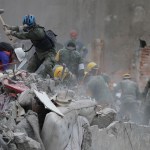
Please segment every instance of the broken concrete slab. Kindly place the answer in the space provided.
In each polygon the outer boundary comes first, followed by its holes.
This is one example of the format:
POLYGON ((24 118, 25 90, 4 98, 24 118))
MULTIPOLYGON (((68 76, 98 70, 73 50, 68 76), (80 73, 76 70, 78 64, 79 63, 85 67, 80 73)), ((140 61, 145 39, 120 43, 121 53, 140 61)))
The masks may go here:
POLYGON ((97 115, 93 118, 93 120, 91 124, 92 125, 99 125, 97 126, 101 129, 102 128, 106 128, 108 126, 114 121, 116 117, 116 113, 117 113, 114 109, 110 108, 105 108, 101 110, 97 112, 96 111, 97 115))
POLYGON ((95 125, 90 127, 90 130, 92 134, 92 143, 91 150, 121 150, 149 150, 150 148, 150 128, 149 126, 137 125, 133 123, 124 123, 116 121, 106 128, 104 129, 98 129, 98 126, 95 125))
POLYGON ((34 91, 35 94, 39 99, 45 106, 45 107, 54 112, 63 117, 64 116, 61 112, 51 101, 48 96, 45 92, 39 92, 35 90, 34 91))
POLYGON ((26 149, 31 150, 42 150, 40 144, 41 143, 39 143, 25 135, 25 134, 20 132, 16 132, 15 134, 14 132, 14 140, 18 148, 18 150, 28 150, 26 149))
POLYGON ((67 147, 63 150, 81 150, 82 145, 83 137, 85 130, 85 126, 89 126, 89 122, 88 121, 85 117, 79 116, 78 115, 76 122, 73 127, 72 129, 72 133, 71 133, 69 141, 67 147))
POLYGON ((72 133, 73 132, 73 128, 76 123, 78 116, 82 116, 86 118, 90 124, 96 114, 95 111, 96 102, 88 100, 84 100, 82 101, 74 101, 67 107, 59 107, 59 108, 64 115, 64 117, 63 118, 53 112, 48 113, 46 116, 42 130, 41 135, 44 145, 46 150, 51 150, 49 149, 56 150, 64 150, 68 144, 72 133))

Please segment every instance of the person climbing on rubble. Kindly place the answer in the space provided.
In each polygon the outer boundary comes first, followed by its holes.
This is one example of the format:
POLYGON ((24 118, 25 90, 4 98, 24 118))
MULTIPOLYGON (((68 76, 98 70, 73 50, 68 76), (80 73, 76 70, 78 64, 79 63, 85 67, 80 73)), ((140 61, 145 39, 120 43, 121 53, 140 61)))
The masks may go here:
POLYGON ((69 42, 67 45, 67 47, 60 50, 58 52, 55 58, 55 59, 59 64, 64 66, 64 65, 68 68, 71 73, 75 75, 77 79, 81 81, 84 75, 84 67, 83 60, 79 52, 77 51, 76 50, 76 46, 73 42, 69 42))
POLYGON ((150 79, 148 80, 143 92, 144 104, 144 116, 142 122, 143 120, 143 124, 148 125, 149 125, 150 121, 150 79))
POLYGON ((70 42, 74 42, 76 46, 76 50, 81 54, 81 56, 85 62, 85 60, 88 52, 88 50, 84 45, 83 43, 78 40, 78 34, 76 30, 71 30, 70 33, 70 40, 65 43, 65 48, 67 48, 67 44, 70 42))
POLYGON ((140 121, 138 117, 139 114, 137 110, 138 110, 138 105, 139 105, 138 101, 140 98, 140 94, 138 86, 138 84, 132 80, 130 75, 131 74, 127 73, 123 75, 123 80, 117 85, 116 90, 117 91, 119 91, 120 89, 121 95, 120 100, 121 98, 121 103, 119 115, 120 115, 121 119, 125 119, 133 121, 138 123, 140 121))
MULTIPOLYGON (((5 32, 9 35, 15 36, 16 37, 20 39, 27 39, 31 40, 32 43, 35 48, 35 52, 34 54, 29 61, 29 63, 27 69, 30 73, 32 73, 36 71, 40 66, 42 63, 44 66, 44 67, 40 72, 39 74, 43 77, 46 77, 48 73, 49 76, 53 78, 53 70, 52 70, 55 64, 55 46, 52 40, 49 40, 49 39, 44 28, 36 23, 36 21, 35 16, 31 15, 27 15, 23 17, 23 26, 17 27, 19 26, 14 27, 12 26, 4 25, 8 30, 5 32)), ((56 36, 55 33, 54 35, 56 36)))
POLYGON ((88 81, 86 78, 87 86, 87 94, 93 98, 95 98, 95 99, 98 103, 99 104, 103 106, 104 107, 109 106, 107 105, 112 106, 113 106, 113 98, 107 83, 104 79, 104 78, 99 72, 99 76, 97 73, 98 69, 98 67, 96 66, 91 69, 89 73, 90 75, 88 79, 88 81))
POLYGON ((70 72, 69 69, 64 66, 58 65, 57 65, 53 68, 54 72, 54 78, 55 78, 57 82, 58 80, 60 84, 60 82, 68 86, 70 86, 75 85, 76 81, 76 79, 75 75, 70 72))

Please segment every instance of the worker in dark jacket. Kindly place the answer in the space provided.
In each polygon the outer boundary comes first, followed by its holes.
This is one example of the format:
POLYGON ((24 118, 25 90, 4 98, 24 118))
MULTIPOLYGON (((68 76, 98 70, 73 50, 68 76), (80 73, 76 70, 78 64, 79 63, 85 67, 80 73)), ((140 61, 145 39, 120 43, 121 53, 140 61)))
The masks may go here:
POLYGON ((42 77, 46 77, 48 73, 51 76, 49 77, 53 77, 53 70, 52 70, 55 64, 55 48, 54 46, 48 38, 47 39, 46 33, 44 29, 44 27, 42 27, 37 24, 36 25, 35 17, 32 15, 25 15, 23 19, 23 26, 21 27, 11 27, 7 25, 4 26, 8 29, 7 33, 20 39, 30 39, 33 44, 35 47, 36 52, 35 53, 31 58, 31 59, 29 62, 27 69, 31 73, 36 71, 42 63, 44 66, 44 68, 40 71, 40 75, 41 73, 42 77))
POLYGON ((76 46, 76 49, 80 54, 83 59, 84 60, 85 60, 88 52, 88 50, 82 42, 78 40, 78 34, 76 30, 71 30, 70 33, 70 40, 69 40, 65 43, 65 47, 67 47, 67 44, 70 42, 74 42, 76 46))
POLYGON ((69 42, 67 45, 67 47, 60 50, 58 52, 55 59, 56 59, 57 62, 62 65, 65 64, 66 66, 69 70, 71 72, 79 79, 77 80, 81 80, 83 78, 84 74, 84 67, 83 60, 79 52, 77 51, 76 50, 76 46, 73 42, 69 42))
POLYGON ((85 75, 84 84, 87 85, 87 94, 93 98, 95 98, 95 99, 98 103, 104 107, 108 106, 108 105, 112 107, 113 107, 114 103, 113 105, 113 97, 109 88, 108 84, 103 75, 103 73, 101 73, 101 71, 99 67, 98 67, 96 63, 92 62, 90 62, 87 66, 87 72, 88 70, 86 77, 85 75))

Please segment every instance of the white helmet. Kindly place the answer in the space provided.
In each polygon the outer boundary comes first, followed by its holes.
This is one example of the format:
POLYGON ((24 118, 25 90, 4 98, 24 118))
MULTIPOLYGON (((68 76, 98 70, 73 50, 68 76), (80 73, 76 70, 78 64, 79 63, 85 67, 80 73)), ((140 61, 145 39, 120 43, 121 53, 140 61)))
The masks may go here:
POLYGON ((22 48, 15 48, 14 51, 17 57, 20 62, 24 60, 25 58, 25 53, 22 48))

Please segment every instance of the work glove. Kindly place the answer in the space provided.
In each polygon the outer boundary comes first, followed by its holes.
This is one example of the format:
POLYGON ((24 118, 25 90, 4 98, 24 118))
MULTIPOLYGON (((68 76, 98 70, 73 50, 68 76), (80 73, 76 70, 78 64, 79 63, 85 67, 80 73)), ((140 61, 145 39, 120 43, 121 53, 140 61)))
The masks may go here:
POLYGON ((12 31, 10 30, 5 30, 6 35, 11 35, 12 31))

